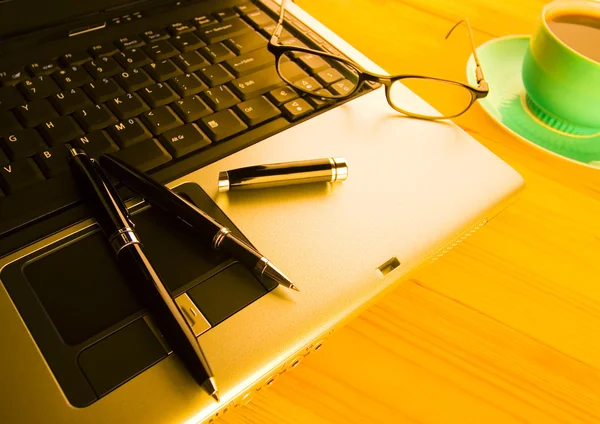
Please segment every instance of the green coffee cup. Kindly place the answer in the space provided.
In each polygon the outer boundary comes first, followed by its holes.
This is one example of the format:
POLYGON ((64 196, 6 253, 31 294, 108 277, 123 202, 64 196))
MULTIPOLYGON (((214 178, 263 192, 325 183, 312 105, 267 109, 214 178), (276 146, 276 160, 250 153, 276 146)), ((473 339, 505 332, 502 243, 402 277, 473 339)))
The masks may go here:
POLYGON ((532 37, 523 62, 522 77, 527 94, 526 99, 529 110, 535 117, 554 130, 577 136, 586 136, 597 135, 600 131, 600 61, 597 54, 600 54, 600 43, 595 44, 595 35, 600 36, 600 1, 588 0, 564 0, 550 3, 545 6, 532 37), (560 27, 556 23, 578 23, 577 19, 586 24, 581 28, 566 26, 560 27), (594 44, 578 45, 579 41, 594 44), (563 28, 573 33, 559 32, 563 28), (576 33, 580 30, 590 30, 585 33, 576 33))

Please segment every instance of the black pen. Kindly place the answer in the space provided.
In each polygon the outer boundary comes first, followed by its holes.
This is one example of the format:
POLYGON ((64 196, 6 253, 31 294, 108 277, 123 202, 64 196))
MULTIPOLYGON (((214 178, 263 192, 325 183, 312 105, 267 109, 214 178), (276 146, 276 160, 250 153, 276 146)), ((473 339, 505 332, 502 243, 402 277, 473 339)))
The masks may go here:
POLYGON ((218 392, 212 372, 208 363, 195 336, 184 317, 157 274, 144 254, 138 236, 133 229, 134 225, 122 200, 96 161, 88 157, 83 150, 70 149, 70 164, 76 180, 101 229, 108 239, 123 270, 137 295, 143 300, 144 306, 148 307, 153 318, 167 341, 193 377, 215 400, 219 401, 218 392))
POLYGON ((203 237, 211 241, 211 247, 216 250, 221 249, 229 253, 261 278, 270 279, 290 289, 299 291, 297 287, 266 258, 261 254, 234 235, 227 227, 221 225, 204 212, 169 189, 155 181, 150 177, 111 155, 102 155, 99 159, 102 167, 136 192, 152 205, 156 206, 170 215, 182 221, 203 237))

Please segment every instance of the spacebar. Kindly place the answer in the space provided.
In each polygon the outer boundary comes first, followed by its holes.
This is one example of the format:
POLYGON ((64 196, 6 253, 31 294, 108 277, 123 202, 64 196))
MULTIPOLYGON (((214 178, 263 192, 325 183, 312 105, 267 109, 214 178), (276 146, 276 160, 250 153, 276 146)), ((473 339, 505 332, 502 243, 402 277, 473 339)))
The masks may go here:
POLYGON ((39 219, 55 213, 75 203, 80 199, 74 181, 69 173, 65 173, 54 178, 44 181, 29 188, 15 193, 0 200, 0 238, 12 232, 39 219))

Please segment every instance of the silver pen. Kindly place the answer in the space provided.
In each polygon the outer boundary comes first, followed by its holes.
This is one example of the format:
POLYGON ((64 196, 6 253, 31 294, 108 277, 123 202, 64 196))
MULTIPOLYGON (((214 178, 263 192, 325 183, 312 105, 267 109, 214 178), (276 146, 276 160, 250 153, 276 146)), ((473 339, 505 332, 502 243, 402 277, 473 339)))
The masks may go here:
POLYGON ((220 192, 226 192, 231 190, 274 187, 278 186, 322 182, 337 182, 345 180, 348 175, 348 166, 344 158, 323 158, 318 159, 258 165, 219 172, 218 188, 220 192))

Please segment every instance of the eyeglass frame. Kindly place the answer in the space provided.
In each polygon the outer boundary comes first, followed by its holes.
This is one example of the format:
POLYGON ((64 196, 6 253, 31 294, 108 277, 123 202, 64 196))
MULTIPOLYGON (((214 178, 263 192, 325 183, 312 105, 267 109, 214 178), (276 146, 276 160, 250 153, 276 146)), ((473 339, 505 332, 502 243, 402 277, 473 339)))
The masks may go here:
POLYGON ((347 58, 326 52, 305 47, 288 46, 281 44, 279 40, 282 32, 285 13, 285 6, 286 0, 282 0, 279 19, 267 46, 268 50, 275 55, 276 69, 279 75, 284 81, 301 90, 307 94, 325 101, 346 98, 352 95, 367 81, 381 84, 385 86, 387 103, 395 110, 410 117, 431 121, 455 118, 467 112, 476 101, 487 96, 489 92, 489 86, 485 80, 479 59, 477 55, 470 23, 468 19, 464 19, 455 24, 446 35, 446 40, 458 26, 464 22, 467 27, 472 51, 476 66, 475 70, 477 87, 462 82, 434 77, 412 74, 402 74, 391 76, 381 75, 368 71, 357 63, 347 58), (338 96, 324 97, 296 86, 282 75, 279 69, 279 63, 281 56, 288 52, 300 52, 333 59, 353 68, 358 75, 358 79, 352 91, 338 96), (471 100, 467 107, 459 113, 453 115, 436 117, 418 114, 406 111, 396 106, 391 98, 391 87, 396 82, 406 78, 419 79, 426 79, 455 85, 463 87, 471 93, 471 100))

